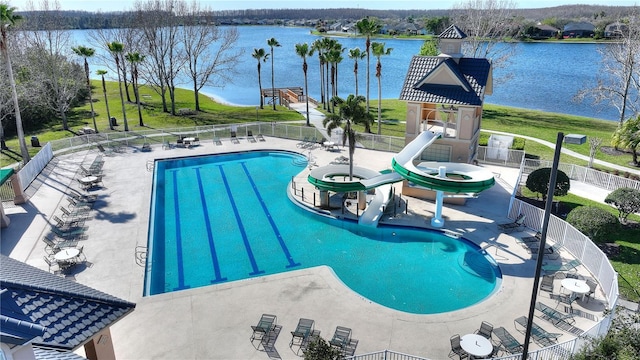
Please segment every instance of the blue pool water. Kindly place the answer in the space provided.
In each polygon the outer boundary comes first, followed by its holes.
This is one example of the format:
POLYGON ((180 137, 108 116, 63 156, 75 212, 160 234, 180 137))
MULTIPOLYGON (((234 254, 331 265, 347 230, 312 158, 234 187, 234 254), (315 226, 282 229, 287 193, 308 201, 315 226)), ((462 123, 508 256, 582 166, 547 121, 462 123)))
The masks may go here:
POLYGON ((286 195, 288 182, 307 165, 303 156, 285 152, 263 151, 156 161, 151 210, 145 296, 239 280, 322 265, 330 266, 343 283, 364 297, 382 305, 405 312, 425 314, 446 312, 466 307, 485 299, 499 286, 500 273, 490 257, 469 241, 447 237, 439 232, 420 229, 381 226, 376 229, 360 227, 356 222, 335 220, 309 213, 292 204, 286 195))

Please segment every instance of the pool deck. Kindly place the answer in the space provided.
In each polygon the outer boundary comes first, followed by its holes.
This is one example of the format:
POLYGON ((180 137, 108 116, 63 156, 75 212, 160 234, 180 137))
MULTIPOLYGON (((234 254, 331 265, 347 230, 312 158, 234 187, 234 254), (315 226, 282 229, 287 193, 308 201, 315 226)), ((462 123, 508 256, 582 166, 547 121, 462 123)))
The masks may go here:
MULTIPOLYGON (((482 321, 488 321, 496 327, 503 326, 521 342, 525 337, 514 328, 514 319, 528 314, 535 263, 513 237, 526 235, 521 232, 506 234, 498 232, 496 223, 509 221, 506 217, 510 194, 517 177, 517 169, 485 166, 496 175, 496 185, 463 206, 445 205, 443 211, 446 222, 444 228, 458 233, 482 247, 499 262, 503 277, 501 288, 487 300, 459 311, 429 315, 403 313, 370 302, 343 285, 328 267, 319 267, 142 298, 144 269, 135 263, 135 245, 146 246, 152 178, 148 165, 153 159, 261 149, 293 150, 309 155, 309 151, 298 148, 295 141, 266 137, 266 142, 251 143, 240 137, 240 144, 233 144, 226 138, 220 147, 208 141, 194 147, 163 150, 161 145, 154 145, 149 153, 133 148, 104 158, 104 187, 89 192, 100 196, 86 223, 88 238, 82 242, 89 264, 75 268, 74 275, 76 281, 138 304, 135 311, 114 325, 111 332, 117 359, 297 359, 302 358, 288 345, 299 318, 315 319, 315 327, 323 338, 330 339, 337 325, 352 328, 352 338, 358 340, 355 355, 387 349, 432 359, 448 359, 451 335, 472 333, 479 328, 482 321), (277 314, 277 338, 267 350, 257 342, 250 343, 251 325, 256 325, 262 313, 277 314)), ((30 201, 24 205, 5 210, 12 223, 2 231, 2 253, 45 270, 43 237, 48 231, 50 218, 59 212, 58 207, 68 205, 64 195, 70 187, 78 189, 76 179, 80 164, 89 165, 100 152, 87 151, 55 158, 28 190, 30 201)), ((382 222, 427 227, 434 210, 434 203, 410 198, 408 214, 384 218, 382 222)), ((389 169, 393 153, 357 149, 354 156, 356 165, 376 170, 389 169)), ((317 166, 327 165, 348 151, 332 152, 317 148, 310 152, 317 166)), ((603 308, 603 294, 597 292, 596 300, 575 305, 579 310, 600 318, 603 308)), ((584 330, 591 328, 595 321, 577 316, 575 326, 584 330)), ((535 322, 551 332, 563 332, 546 321, 536 317, 535 322)), ((538 299, 553 308, 557 305, 546 292, 540 292, 538 299)), ((310 169, 305 169, 295 180, 303 184, 310 169)), ((571 339, 574 335, 564 332, 559 342, 571 339)), ((555 280, 555 292, 560 292, 560 282, 555 280)), ((592 197, 594 189, 585 189, 592 197)), ((531 349, 539 347, 532 342, 531 349)))

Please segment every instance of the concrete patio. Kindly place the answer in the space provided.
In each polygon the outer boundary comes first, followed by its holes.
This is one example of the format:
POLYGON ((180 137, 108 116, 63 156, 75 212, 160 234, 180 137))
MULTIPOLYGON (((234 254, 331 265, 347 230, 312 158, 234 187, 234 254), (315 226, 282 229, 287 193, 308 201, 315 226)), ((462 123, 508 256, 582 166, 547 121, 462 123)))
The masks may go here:
MULTIPOLYGON (((528 313, 535 264, 527 251, 514 240, 527 234, 517 232, 506 234, 499 232, 496 223, 510 221, 506 217, 511 192, 517 178, 517 169, 485 166, 496 175, 496 185, 463 206, 445 205, 443 213, 446 220, 445 229, 456 232, 487 250, 500 266, 503 277, 500 288, 487 300, 459 311, 429 315, 402 313, 371 302, 346 287, 328 267, 320 267, 147 297, 143 297, 144 268, 136 265, 135 246, 146 246, 152 181, 151 167, 154 159, 261 149, 291 150, 312 156, 318 166, 326 165, 348 151, 330 152, 319 148, 301 151, 294 141, 267 137, 265 142, 251 143, 241 137, 239 145, 222 138, 222 146, 206 141, 195 147, 163 150, 161 145, 152 145, 152 151, 144 152, 135 147, 105 158, 103 187, 89 192, 100 196, 86 224, 88 239, 81 242, 89 262, 74 269, 73 276, 76 281, 137 304, 135 311, 110 329, 118 359, 299 359, 296 348, 290 349, 289 342, 299 318, 315 319, 315 327, 325 339, 330 338, 337 325, 353 329, 352 337, 358 340, 356 355, 387 349, 432 359, 448 359, 450 335, 474 333, 483 320, 504 327, 522 343, 525 337, 514 328, 514 319, 528 313), (251 330, 264 312, 278 316, 278 336, 269 349, 250 342, 251 330)), ((28 190, 29 203, 5 211, 12 221, 10 227, 2 230, 2 253, 46 270, 44 244, 41 239, 48 231, 51 217, 68 204, 65 195, 70 187, 78 189, 76 178, 81 164, 89 164, 100 152, 93 150, 56 157, 28 190)), ((408 214, 384 218, 382 222, 427 227, 434 209, 434 203, 410 198, 408 214)), ((376 170, 389 169, 394 154, 357 148, 354 161, 360 166, 376 170)), ((596 301, 580 302, 575 307, 600 319, 604 307, 602 293, 596 293, 596 301)), ((576 317, 576 326, 585 331, 596 323, 587 317, 576 317)), ((538 299, 553 308, 557 305, 546 292, 541 292, 538 299)), ((534 321, 550 332, 563 332, 537 317, 534 321)), ((309 167, 296 177, 296 183, 304 184, 309 167)), ((571 339, 574 335, 565 333, 558 339, 562 342, 571 339)), ((555 291, 561 290, 557 279, 555 291)))

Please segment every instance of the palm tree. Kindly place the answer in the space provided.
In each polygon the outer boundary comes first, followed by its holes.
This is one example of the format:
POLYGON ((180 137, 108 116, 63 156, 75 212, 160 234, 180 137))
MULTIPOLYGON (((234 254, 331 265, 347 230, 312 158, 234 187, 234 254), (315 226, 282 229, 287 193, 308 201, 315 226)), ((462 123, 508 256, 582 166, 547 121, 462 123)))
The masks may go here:
POLYGON ((6 69, 10 84, 15 114, 17 136, 19 141, 22 159, 24 165, 30 161, 30 156, 26 145, 18 99, 15 80, 13 74, 9 53, 8 44, 8 30, 9 26, 13 25, 23 18, 21 16, 14 14, 16 7, 10 7, 6 4, 0 4, 0 49, 6 69))
POLYGON ((325 78, 325 90, 324 88, 325 95, 325 99, 327 103, 327 111, 332 112, 331 103, 332 95, 331 97, 330 86, 331 81, 330 78, 330 56, 329 52, 336 46, 337 40, 329 38, 323 38, 323 47, 324 51, 323 56, 323 62, 325 66, 325 72, 324 70, 325 78))
POLYGON ((263 105, 264 105, 263 101, 264 99, 262 94, 261 75, 261 61, 266 62, 269 56, 264 49, 265 48, 259 48, 261 49, 254 48, 254 51, 252 55, 253 58, 257 59, 257 65, 258 77, 260 96, 260 109, 263 109, 263 105))
POLYGON ((385 43, 372 42, 372 51, 374 55, 377 59, 376 70, 376 76, 378 80, 378 116, 377 121, 378 123, 377 134, 381 136, 381 95, 382 97, 381 88, 381 75, 382 71, 381 58, 383 56, 389 55, 393 49, 389 48, 385 49, 385 43))
MULTIPOLYGON (((331 92, 329 97, 332 99, 338 97, 337 88, 337 64, 343 60, 342 54, 342 50, 341 46, 335 46, 329 50, 326 54, 326 59, 327 63, 331 65, 330 72, 330 76, 331 92)), ((335 111, 331 106, 328 111, 335 111)))
POLYGON ((95 132, 97 133, 99 132, 97 126, 92 97, 92 89, 90 79, 89 65, 87 59, 95 54, 95 49, 82 46, 71 48, 77 55, 83 57, 84 61, 84 67, 87 84, 89 95, 91 111, 93 122, 95 132))
POLYGON ((120 94, 124 125, 124 131, 129 131, 128 124, 126 116, 125 104, 124 99, 122 88, 120 72, 120 57, 124 50, 124 45, 121 43, 115 41, 107 44, 109 51, 114 58, 118 77, 118 82, 120 94))
POLYGON ((342 138, 343 146, 348 143, 349 155, 349 176, 350 182, 353 178, 353 155, 355 151, 357 136, 356 132, 351 127, 352 122, 357 123, 367 122, 367 120, 370 116, 362 104, 366 99, 362 96, 355 96, 351 93, 345 101, 339 98, 331 99, 338 104, 339 110, 337 114, 331 114, 323 120, 323 126, 325 126, 329 137, 332 131, 338 128, 343 128, 342 138))
POLYGON ((132 53, 128 53, 125 57, 127 61, 131 64, 132 68, 132 79, 134 91, 135 98, 136 100, 139 118, 139 126, 143 127, 144 125, 141 110, 141 105, 139 93, 138 78, 138 64, 142 63, 145 59, 145 56, 137 52, 132 53))
POLYGON ((319 66, 320 70, 319 74, 320 76, 321 102, 323 105, 323 109, 326 109, 326 104, 324 90, 324 56, 323 52, 324 50, 323 43, 323 39, 319 39, 315 40, 312 44, 312 52, 317 51, 318 53, 319 66))
POLYGON ((307 56, 312 54, 309 49, 309 45, 306 43, 300 43, 295 45, 296 53, 299 56, 303 59, 303 63, 302 67, 304 76, 305 96, 306 102, 306 126, 310 126, 309 104, 308 87, 307 74, 308 66, 306 60, 307 56))
POLYGON ((104 97, 108 120, 110 130, 113 130, 113 123, 112 125, 111 119, 108 101, 107 94, 106 85, 104 75, 107 74, 107 70, 96 70, 96 74, 101 76, 103 93, 104 97))
POLYGON ((349 50, 349 58, 354 60, 354 71, 353 69, 355 80, 355 96, 358 96, 358 60, 363 59, 366 55, 367 54, 363 52, 357 47, 355 48, 349 50))
POLYGON ((366 37, 366 49, 367 65, 366 88, 366 103, 367 113, 369 110, 369 106, 370 98, 369 93, 370 89, 370 52, 371 36, 377 34, 383 26, 377 22, 376 18, 365 17, 356 23, 356 25, 358 32, 366 37))
POLYGON ((628 118, 623 124, 618 126, 612 137, 612 145, 617 148, 621 148, 630 150, 632 154, 632 161, 635 166, 639 165, 638 156, 638 151, 640 147, 640 115, 635 118, 628 118))
POLYGON ((274 38, 272 38, 267 40, 268 47, 269 45, 271 49, 271 78, 272 86, 273 106, 273 110, 276 110, 276 97, 275 93, 274 72, 274 47, 279 47, 281 46, 279 42, 274 38))

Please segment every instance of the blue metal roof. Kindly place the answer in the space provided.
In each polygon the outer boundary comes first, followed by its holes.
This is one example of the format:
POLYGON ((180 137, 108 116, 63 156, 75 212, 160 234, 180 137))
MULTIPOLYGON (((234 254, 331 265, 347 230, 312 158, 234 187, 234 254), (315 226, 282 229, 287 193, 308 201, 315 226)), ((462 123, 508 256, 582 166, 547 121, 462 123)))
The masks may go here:
POLYGON ((3 339, 12 339, 25 343, 29 341, 35 346, 64 350, 72 350, 83 344, 100 331, 110 326, 135 308, 135 304, 101 292, 92 288, 57 276, 0 254, 0 313, 3 317, 2 324, 12 324, 10 328, 1 327, 0 332, 3 339))

